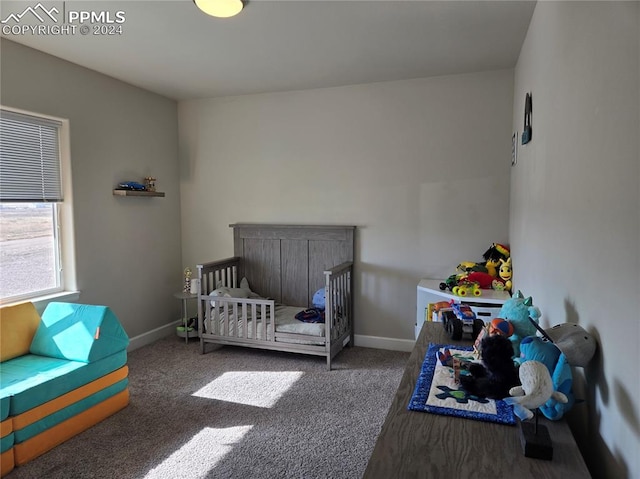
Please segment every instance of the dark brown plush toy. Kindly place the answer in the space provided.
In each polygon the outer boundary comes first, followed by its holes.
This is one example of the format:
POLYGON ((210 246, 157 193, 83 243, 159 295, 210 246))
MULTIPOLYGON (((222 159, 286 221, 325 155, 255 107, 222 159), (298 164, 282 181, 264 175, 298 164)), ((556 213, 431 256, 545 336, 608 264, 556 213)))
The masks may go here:
POLYGON ((512 359, 514 351, 510 340, 500 335, 490 335, 481 340, 481 352, 483 363, 472 363, 469 367, 469 375, 460 376, 461 385, 469 394, 492 399, 501 399, 509 397, 509 391, 512 387, 520 385, 518 371, 512 359))

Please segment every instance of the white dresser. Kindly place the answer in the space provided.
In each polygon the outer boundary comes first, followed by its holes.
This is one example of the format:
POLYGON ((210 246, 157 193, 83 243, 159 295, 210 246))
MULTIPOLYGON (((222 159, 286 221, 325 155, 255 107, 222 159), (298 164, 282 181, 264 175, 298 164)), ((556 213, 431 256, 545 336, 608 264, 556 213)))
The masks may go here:
POLYGON ((500 309, 506 300, 510 299, 510 294, 506 291, 501 291, 482 289, 482 296, 471 296, 463 297, 455 295, 450 291, 446 290, 440 290, 439 284, 445 280, 429 279, 422 279, 417 286, 417 301, 415 331, 415 338, 417 339, 425 321, 432 318, 427 318, 428 306, 431 303, 454 300, 469 305, 479 318, 484 320, 491 319, 497 316, 500 309))

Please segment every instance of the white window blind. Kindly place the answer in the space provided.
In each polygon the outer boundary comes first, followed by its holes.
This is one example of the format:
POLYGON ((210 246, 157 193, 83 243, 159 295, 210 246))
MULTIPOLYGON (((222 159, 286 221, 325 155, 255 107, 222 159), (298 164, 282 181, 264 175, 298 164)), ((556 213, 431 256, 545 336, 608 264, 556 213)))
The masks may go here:
POLYGON ((62 124, 57 121, 0 109, 0 202, 59 202, 63 200, 61 180, 59 149, 59 130, 62 124))

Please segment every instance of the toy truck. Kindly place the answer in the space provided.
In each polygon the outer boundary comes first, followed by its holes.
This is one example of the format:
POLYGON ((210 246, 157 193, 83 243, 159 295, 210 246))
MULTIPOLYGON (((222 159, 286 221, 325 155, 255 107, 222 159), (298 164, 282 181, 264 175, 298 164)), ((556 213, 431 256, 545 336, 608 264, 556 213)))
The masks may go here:
POLYGON ((481 295, 481 291, 480 286, 476 283, 464 283, 454 287, 451 290, 454 295, 463 296, 470 296, 472 295, 477 297, 481 295))
POLYGON ((475 314, 468 305, 455 303, 452 300, 450 309, 442 311, 442 317, 443 325, 447 333, 452 340, 460 340, 464 334, 470 334, 472 341, 476 339, 478 335, 484 327, 484 323, 481 319, 477 318, 475 314))
POLYGON ((458 285, 458 280, 460 279, 460 275, 458 274, 453 274, 448 277, 445 281, 440 283, 439 285, 439 289, 443 291, 447 290, 451 291, 454 287, 458 285))
POLYGON ((439 289, 443 291, 447 290, 451 291, 454 295, 461 296, 479 296, 482 294, 480 285, 476 282, 466 279, 465 275, 455 274, 450 276, 443 282, 439 283, 439 289))

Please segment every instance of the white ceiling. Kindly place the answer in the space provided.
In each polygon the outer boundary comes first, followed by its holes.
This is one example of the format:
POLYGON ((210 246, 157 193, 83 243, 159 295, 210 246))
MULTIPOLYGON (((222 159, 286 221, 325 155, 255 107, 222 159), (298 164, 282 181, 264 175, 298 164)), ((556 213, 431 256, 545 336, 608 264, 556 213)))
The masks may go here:
MULTIPOLYGON (((118 10, 126 13, 121 35, 108 36, 11 34, 3 37, 174 99, 187 99, 318 88, 511 68, 515 65, 536 2, 528 1, 418 1, 414 0, 374 1, 250 0, 238 17, 219 19, 202 14, 190 0, 148 0, 144 1, 88 1, 42 2, 45 7, 58 6, 59 11, 108 11, 113 18, 118 10)), ((13 2, 3 0, 0 4, 0 16, 3 21, 12 13, 21 13, 28 5, 35 6, 39 0, 13 2)), ((39 24, 38 20, 25 14, 20 23, 39 24)), ((16 24, 11 20, 4 25, 16 24)))

